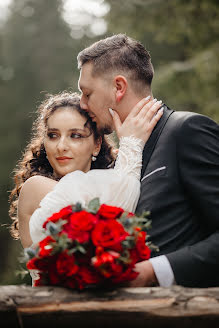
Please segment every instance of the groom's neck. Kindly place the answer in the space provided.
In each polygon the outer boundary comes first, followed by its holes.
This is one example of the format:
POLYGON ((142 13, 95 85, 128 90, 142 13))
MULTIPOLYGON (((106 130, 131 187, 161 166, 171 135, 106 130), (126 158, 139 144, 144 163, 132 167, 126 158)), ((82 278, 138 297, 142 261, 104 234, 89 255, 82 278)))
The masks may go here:
POLYGON ((117 106, 116 110, 120 117, 120 120, 123 122, 132 110, 141 99, 150 95, 152 100, 153 98, 152 93, 150 93, 139 95, 132 93, 130 93, 125 96, 117 106))

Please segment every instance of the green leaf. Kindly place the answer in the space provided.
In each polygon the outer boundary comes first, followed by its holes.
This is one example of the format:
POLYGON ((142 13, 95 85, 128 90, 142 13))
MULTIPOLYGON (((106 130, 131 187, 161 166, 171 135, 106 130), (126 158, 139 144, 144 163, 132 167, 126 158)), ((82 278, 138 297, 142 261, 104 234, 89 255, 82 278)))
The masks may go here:
POLYGON ((54 236, 58 234, 61 231, 64 224, 67 223, 67 220, 63 220, 61 217, 60 220, 59 220, 55 223, 51 221, 47 223, 46 228, 46 235, 50 235, 54 236))
POLYGON ((83 254, 86 254, 86 249, 81 245, 77 245, 77 250, 83 254))
POLYGON ((150 241, 148 242, 146 242, 146 244, 150 249, 152 251, 159 252, 159 247, 155 245, 150 241))
POLYGON ((35 255, 36 257, 37 250, 32 248, 33 247, 28 247, 30 248, 25 248, 24 251, 25 257, 26 255, 28 259, 32 259, 35 255))
POLYGON ((21 279, 25 279, 24 278, 28 273, 29 275, 29 271, 28 270, 24 270, 23 268, 19 270, 17 270, 15 271, 15 275, 18 276, 22 277, 21 278, 21 279))
POLYGON ((140 217, 147 218, 149 215, 150 217, 150 211, 144 211, 140 216, 140 217))
POLYGON ((62 234, 57 241, 57 243, 58 244, 54 245, 54 248, 58 246, 58 248, 61 248, 59 249, 64 250, 68 248, 71 243, 71 241, 66 234, 62 234))
POLYGON ((88 205, 88 212, 93 213, 91 214, 96 214, 100 207, 100 203, 99 198, 95 198, 91 200, 88 205))
POLYGON ((135 237, 133 236, 129 236, 123 241, 122 242, 122 246, 126 249, 130 249, 134 247, 135 245, 135 237))
POLYGON ((72 249, 68 250, 68 254, 71 255, 75 253, 76 251, 77 253, 77 247, 73 247, 75 248, 70 248, 72 249))
POLYGON ((73 211, 74 209, 75 212, 79 212, 83 210, 82 204, 78 202, 75 204, 73 211))

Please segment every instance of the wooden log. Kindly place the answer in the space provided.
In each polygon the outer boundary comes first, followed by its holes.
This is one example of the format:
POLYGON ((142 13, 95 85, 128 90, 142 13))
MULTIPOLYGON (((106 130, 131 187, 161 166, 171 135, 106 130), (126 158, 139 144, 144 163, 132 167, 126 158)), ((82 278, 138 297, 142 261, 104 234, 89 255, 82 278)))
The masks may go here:
POLYGON ((63 327, 61 328, 76 327, 115 327, 119 326, 123 327, 149 327, 158 328, 162 327, 175 328, 185 327, 188 328, 219 327, 219 288, 195 289, 177 286, 167 289, 158 287, 148 288, 123 288, 107 290, 94 290, 78 292, 67 289, 55 287, 40 287, 34 288, 22 285, 20 286, 0 286, 0 327, 26 328, 63 327))

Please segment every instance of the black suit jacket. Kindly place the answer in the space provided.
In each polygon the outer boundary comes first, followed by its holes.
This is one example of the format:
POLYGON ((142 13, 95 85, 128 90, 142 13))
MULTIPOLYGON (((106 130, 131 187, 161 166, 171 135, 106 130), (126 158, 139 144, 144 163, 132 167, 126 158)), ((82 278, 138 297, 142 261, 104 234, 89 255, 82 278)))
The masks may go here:
POLYGON ((164 115, 156 127, 144 149, 141 185, 141 192, 136 212, 140 213, 144 210, 151 210, 152 228, 149 232, 151 241, 160 248, 159 253, 153 253, 152 256, 165 254, 169 260, 175 276, 176 283, 184 286, 199 287, 219 286, 219 126, 213 121, 205 116, 189 112, 174 112, 165 106, 164 115))

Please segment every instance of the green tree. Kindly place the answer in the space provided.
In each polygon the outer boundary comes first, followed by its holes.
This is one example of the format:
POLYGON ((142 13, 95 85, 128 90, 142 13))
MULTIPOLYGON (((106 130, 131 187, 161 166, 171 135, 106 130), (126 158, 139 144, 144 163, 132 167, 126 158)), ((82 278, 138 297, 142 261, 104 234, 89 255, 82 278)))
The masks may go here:
POLYGON ((113 0, 107 0, 111 7, 111 10, 106 18, 108 23, 108 34, 117 33, 125 33, 141 41, 151 53, 152 59, 155 69, 155 76, 153 86, 154 94, 159 97, 169 105, 178 110, 185 110, 196 111, 209 116, 218 121, 219 121, 218 102, 219 59, 218 55, 219 45, 218 39, 219 33, 219 5, 217 0, 193 0, 189 1, 183 0, 158 0, 154 1, 148 0, 127 0, 124 7, 121 1, 113 0))
MULTIPOLYGON (((1 223, 9 223, 7 198, 8 196, 7 191, 12 188, 12 181, 9 177, 17 161, 20 157, 29 137, 36 107, 46 93, 53 93, 70 88, 76 91, 77 87, 78 72, 76 66, 76 56, 79 50, 79 41, 73 41, 70 35, 70 31, 68 26, 63 20, 61 14, 61 0, 17 0, 12 2, 10 9, 10 15, 7 21, 0 31, 0 42, 1 46, 0 59, 0 81, 1 111, 0 130, 1 135, 0 142, 1 164, 0 174, 1 188, 0 192, 1 196, 0 202, 1 206, 1 223)), ((14 270, 17 266, 18 249, 21 251, 20 242, 12 242, 8 232, 5 226, 1 226, 1 231, 0 248, 5 250, 2 255, 0 265, 2 269, 7 260, 8 270, 0 277, 4 283, 8 283, 14 279, 14 270)))

